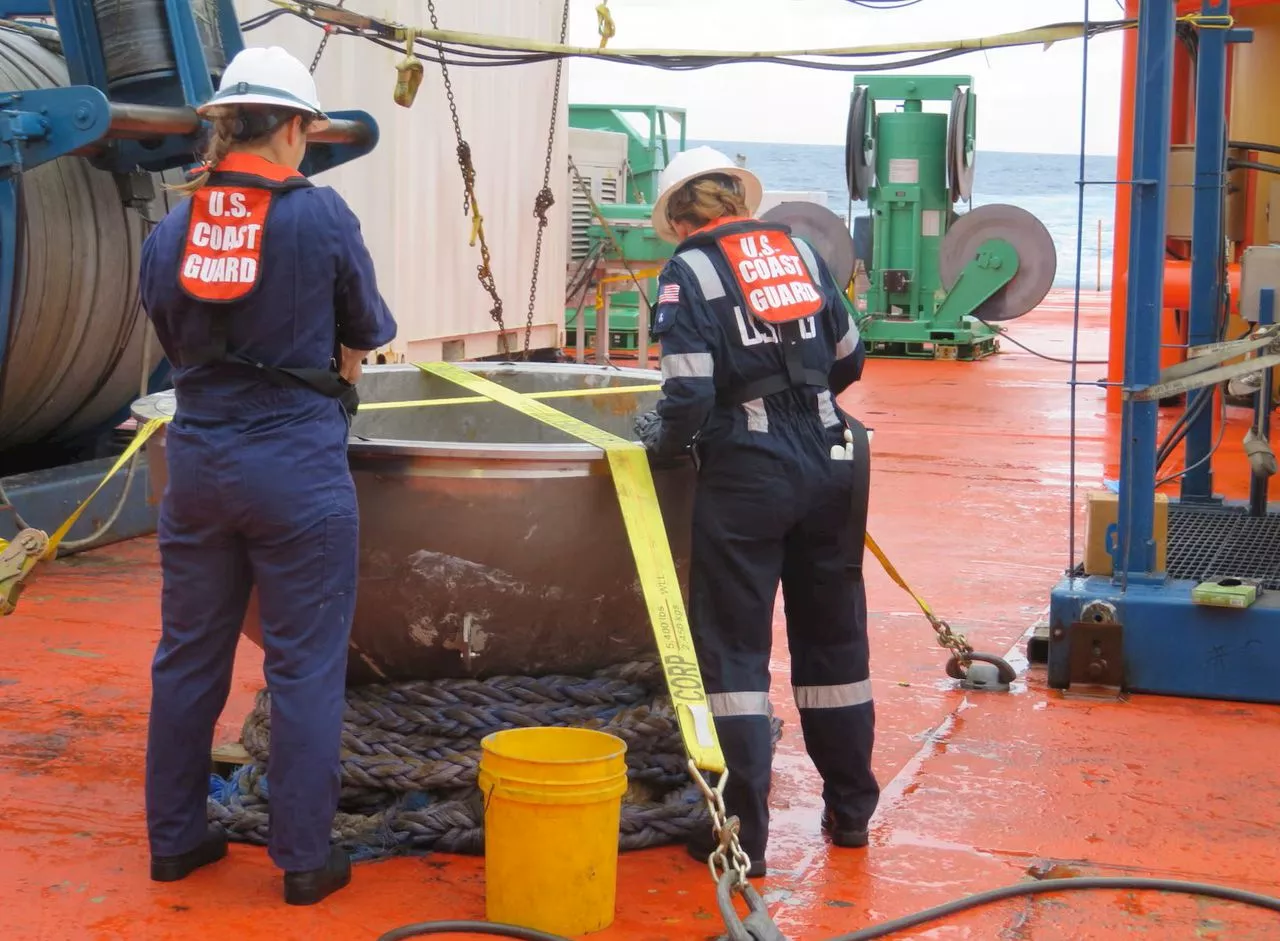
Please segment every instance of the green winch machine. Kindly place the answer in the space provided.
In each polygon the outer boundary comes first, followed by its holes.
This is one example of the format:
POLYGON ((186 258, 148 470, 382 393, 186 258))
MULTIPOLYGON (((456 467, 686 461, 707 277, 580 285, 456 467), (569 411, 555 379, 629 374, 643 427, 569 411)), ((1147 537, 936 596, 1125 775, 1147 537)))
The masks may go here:
MULTIPOLYGON (((608 180, 614 200, 594 200, 585 214, 590 220, 585 227, 585 255, 599 255, 601 261, 634 272, 661 266, 671 255, 675 247, 656 237, 650 218, 661 172, 675 155, 685 148, 685 110, 649 105, 571 104, 569 108, 569 127, 583 130, 612 132, 626 136, 626 166, 618 180, 608 180), (628 115, 638 117, 642 130, 626 119, 628 115)), ((609 293, 609 346, 614 355, 628 358, 639 351, 640 291, 619 288, 609 293)), ((565 327, 568 336, 575 334, 578 316, 582 316, 585 333, 594 338, 596 311, 589 299, 584 305, 566 304, 565 327)), ((584 169, 576 180, 571 171, 571 185, 575 199, 582 192, 584 180, 592 175, 584 169)), ((570 288, 584 258, 569 260, 570 288)), ((650 296, 655 292, 656 280, 640 278, 650 296)))
MULTIPOLYGON (((893 75, 855 75, 846 136, 846 174, 851 199, 868 203, 868 214, 854 221, 853 243, 856 259, 868 278, 859 327, 869 356, 977 360, 998 351, 997 331, 987 324, 1018 318, 1036 308, 1052 287, 1057 267, 1056 246, 1044 225, 1027 211, 1013 205, 984 205, 958 215, 954 205, 971 200, 975 165, 976 96, 969 76, 893 75), (924 102, 950 101, 950 113, 925 111, 924 102), (897 109, 877 109, 877 105, 899 102, 897 109)), ((855 287, 850 288, 851 298, 858 304, 855 287)))

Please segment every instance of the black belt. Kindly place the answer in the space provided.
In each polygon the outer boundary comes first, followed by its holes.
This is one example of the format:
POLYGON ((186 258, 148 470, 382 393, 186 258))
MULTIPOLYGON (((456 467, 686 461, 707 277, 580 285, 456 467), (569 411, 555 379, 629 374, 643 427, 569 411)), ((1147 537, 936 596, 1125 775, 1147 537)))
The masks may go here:
POLYGON ((726 390, 716 396, 720 405, 741 405, 747 402, 793 389, 811 387, 821 390, 828 388, 826 375, 818 370, 804 369, 801 373, 801 381, 796 384, 790 374, 780 373, 726 390))
POLYGON ((359 397, 356 387, 342 378, 340 374, 332 369, 300 368, 269 366, 237 354, 229 354, 221 361, 245 366, 253 369, 269 382, 279 387, 286 387, 299 384, 310 388, 324 396, 335 399, 340 403, 349 416, 355 417, 359 406, 359 397))
POLYGON ((209 342, 192 356, 190 365, 203 365, 226 364, 246 367, 277 387, 291 387, 302 385, 339 402, 349 417, 354 417, 358 412, 359 398, 356 387, 342 378, 335 368, 301 368, 270 366, 240 354, 228 352, 228 328, 225 312, 213 314, 209 342))

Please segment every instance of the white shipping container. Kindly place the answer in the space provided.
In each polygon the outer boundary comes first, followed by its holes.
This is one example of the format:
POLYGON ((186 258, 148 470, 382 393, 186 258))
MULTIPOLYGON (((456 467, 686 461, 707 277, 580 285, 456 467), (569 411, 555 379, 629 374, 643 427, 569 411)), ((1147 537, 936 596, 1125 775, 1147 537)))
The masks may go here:
MULTIPOLYGON (((333 35, 314 73, 323 107, 331 111, 358 109, 370 113, 378 123, 381 137, 373 153, 315 178, 339 191, 357 214, 377 268, 380 286, 400 325, 392 351, 412 361, 471 359, 501 353, 497 326, 490 316, 492 301, 477 279, 480 245, 470 245, 472 219, 463 213, 464 190, 455 135, 438 60, 425 60, 423 81, 411 110, 393 102, 397 64, 405 55, 355 37, 333 35)), ((475 69, 451 64, 449 72, 463 137, 470 145, 476 176, 475 186, 511 350, 523 350, 537 227, 533 206, 542 184, 555 82, 555 62, 475 69)), ((530 348, 558 346, 563 329, 569 194, 566 186, 568 61, 562 76, 549 183, 555 199, 543 239, 530 348)), ((435 0, 440 28, 558 42, 563 0, 435 0)), ((290 15, 244 34, 247 45, 281 45, 309 65, 324 34, 317 27, 290 15)), ((408 0, 361 3, 360 12, 409 26, 430 27, 426 3, 408 0)), ((236 0, 241 20, 279 8, 262 0, 236 0)))

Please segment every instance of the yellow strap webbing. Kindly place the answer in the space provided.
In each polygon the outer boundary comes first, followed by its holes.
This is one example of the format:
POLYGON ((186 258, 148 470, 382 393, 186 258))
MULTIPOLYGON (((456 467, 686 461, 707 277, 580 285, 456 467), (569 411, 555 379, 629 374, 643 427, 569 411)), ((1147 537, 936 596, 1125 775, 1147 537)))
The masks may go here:
MULTIPOLYGON (((568 398, 661 391, 661 384, 647 384, 645 385, 601 387, 597 388, 560 390, 524 394, 529 398, 538 399, 568 398)), ((460 397, 360 404, 359 411, 367 411, 443 405, 468 404, 495 401, 486 396, 467 396, 460 397)))
POLYGON ((931 608, 925 600, 917 594, 913 590, 896 569, 868 531, 864 540, 866 546, 875 556, 891 579, 909 595, 910 595, 928 619, 933 620, 935 616, 931 608))
MULTIPOLYGON (((98 484, 54 533, 49 538, 45 549, 40 555, 27 557, 24 561, 17 576, 18 581, 24 579, 39 561, 54 558, 60 544, 80 518, 90 502, 97 496, 106 485, 145 444, 158 428, 169 419, 165 418, 152 420, 139 427, 134 439, 117 459, 98 484)), ((0 539, 0 548, 7 546, 7 541, 0 539)), ((12 613, 6 609, 5 613, 12 613)))
POLYGON ((417 364, 422 371, 448 380, 602 449, 609 461, 620 506, 650 618, 660 658, 686 750, 699 770, 718 773, 726 768, 705 693, 675 569, 645 448, 574 418, 554 408, 449 363, 417 364))

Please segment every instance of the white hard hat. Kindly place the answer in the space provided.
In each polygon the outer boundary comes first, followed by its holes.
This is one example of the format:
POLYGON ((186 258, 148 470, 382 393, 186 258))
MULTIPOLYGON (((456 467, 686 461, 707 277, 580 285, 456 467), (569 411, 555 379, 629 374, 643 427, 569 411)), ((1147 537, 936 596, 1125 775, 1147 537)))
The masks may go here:
POLYGON ((314 115, 320 122, 328 122, 319 102, 313 77, 301 61, 279 46, 245 48, 232 59, 223 73, 219 89, 209 101, 196 110, 202 115, 210 107, 232 105, 266 105, 289 108, 314 115))
POLYGON ((686 183, 696 178, 710 174, 721 174, 732 177, 741 183, 748 212, 754 214, 762 199, 762 186, 760 180, 751 172, 738 166, 722 152, 706 146, 700 146, 680 153, 664 168, 659 177, 659 192, 653 208, 651 219, 655 233, 666 241, 674 243, 679 242, 679 237, 665 215, 669 197, 686 183))

